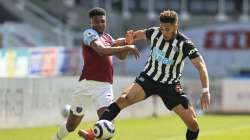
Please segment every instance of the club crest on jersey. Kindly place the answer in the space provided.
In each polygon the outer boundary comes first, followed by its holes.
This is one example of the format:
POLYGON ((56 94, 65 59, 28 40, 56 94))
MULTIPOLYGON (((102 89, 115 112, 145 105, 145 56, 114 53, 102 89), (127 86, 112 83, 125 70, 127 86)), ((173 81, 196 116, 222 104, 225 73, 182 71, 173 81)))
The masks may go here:
POLYGON ((176 92, 180 94, 184 93, 183 92, 183 89, 181 85, 182 84, 176 84, 175 89, 176 92))

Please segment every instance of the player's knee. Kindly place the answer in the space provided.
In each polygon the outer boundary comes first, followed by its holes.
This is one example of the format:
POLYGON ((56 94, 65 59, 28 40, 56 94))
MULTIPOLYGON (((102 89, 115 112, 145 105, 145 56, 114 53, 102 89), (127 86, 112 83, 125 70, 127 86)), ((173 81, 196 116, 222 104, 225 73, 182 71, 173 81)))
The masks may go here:
POLYGON ((199 130, 199 125, 197 121, 197 120, 194 119, 190 121, 189 124, 189 128, 190 130, 195 132, 199 130))
POLYGON ((122 109, 128 106, 130 102, 130 100, 127 94, 123 93, 117 100, 117 104, 118 103, 120 108, 122 109))
POLYGON ((71 109, 72 114, 75 116, 79 116, 79 117, 84 115, 85 112, 84 111, 82 106, 72 106, 71 109))
POLYGON ((135 96, 131 94, 126 94, 125 99, 128 105, 134 104, 133 103, 133 99, 134 101, 135 96))

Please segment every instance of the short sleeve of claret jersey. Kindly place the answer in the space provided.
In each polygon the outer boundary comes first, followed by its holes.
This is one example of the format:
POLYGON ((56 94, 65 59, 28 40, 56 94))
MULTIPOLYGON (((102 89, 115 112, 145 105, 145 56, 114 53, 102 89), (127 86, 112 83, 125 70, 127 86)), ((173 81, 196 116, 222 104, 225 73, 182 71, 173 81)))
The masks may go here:
POLYGON ((197 48, 196 48, 191 40, 188 40, 184 42, 184 46, 183 49, 184 55, 189 57, 189 59, 193 59, 200 56, 200 53, 199 53, 197 48))
POLYGON ((99 36, 97 32, 93 29, 86 29, 83 33, 83 43, 86 45, 90 46, 91 42, 95 40, 99 39, 99 36))
POLYGON ((153 33, 156 28, 152 27, 151 28, 145 29, 146 38, 149 39, 150 39, 153 33))

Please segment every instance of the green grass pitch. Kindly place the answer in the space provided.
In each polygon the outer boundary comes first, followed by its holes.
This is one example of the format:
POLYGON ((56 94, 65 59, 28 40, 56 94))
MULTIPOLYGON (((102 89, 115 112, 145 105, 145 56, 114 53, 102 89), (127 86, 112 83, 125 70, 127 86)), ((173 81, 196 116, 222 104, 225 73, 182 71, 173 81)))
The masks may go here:
MULTIPOLYGON (((181 120, 175 115, 171 115, 169 116, 164 116, 156 118, 131 119, 119 120, 115 121, 116 132, 115 136, 112 140, 184 140, 186 128, 181 120)), ((200 130, 199 140, 250 140, 250 115, 206 115, 199 118, 200 130)), ((51 140, 53 136, 57 129, 57 126, 53 126, 39 127, 34 128, 12 129, 4 130, 0 130, 0 140, 51 140)), ((77 136, 77 131, 69 135, 65 140, 82 140, 77 136)), ((84 123, 77 129, 82 128, 86 129, 93 125, 93 122, 87 122, 89 123, 84 123)))

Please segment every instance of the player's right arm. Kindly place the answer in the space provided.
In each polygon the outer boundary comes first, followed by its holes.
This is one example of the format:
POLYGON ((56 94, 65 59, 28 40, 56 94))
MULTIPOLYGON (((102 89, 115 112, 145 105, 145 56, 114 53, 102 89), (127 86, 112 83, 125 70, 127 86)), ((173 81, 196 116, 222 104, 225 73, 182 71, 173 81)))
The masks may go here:
POLYGON ((135 55, 136 58, 140 57, 139 56, 139 52, 137 48, 133 45, 127 45, 116 47, 106 46, 99 40, 99 36, 97 32, 95 30, 91 29, 87 29, 83 34, 83 43, 88 46, 92 48, 92 49, 98 53, 98 55, 102 56, 106 56, 113 55, 123 52, 129 52, 135 55))
POLYGON ((127 31, 126 36, 126 42, 129 44, 134 44, 134 41, 139 40, 146 39, 144 40, 149 39, 150 39, 152 34, 153 34, 154 29, 152 28, 148 28, 150 29, 139 30, 135 31, 131 30, 127 31))

